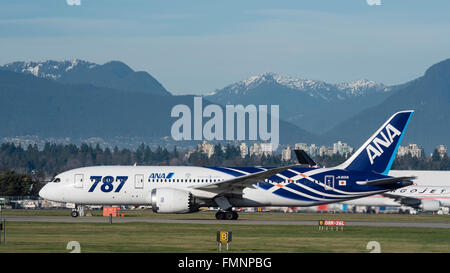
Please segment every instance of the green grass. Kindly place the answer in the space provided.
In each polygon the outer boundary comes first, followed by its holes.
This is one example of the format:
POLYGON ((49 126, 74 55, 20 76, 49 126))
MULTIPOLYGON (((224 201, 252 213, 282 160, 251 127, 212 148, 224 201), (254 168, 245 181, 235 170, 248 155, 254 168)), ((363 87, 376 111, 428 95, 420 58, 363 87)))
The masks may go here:
POLYGON ((71 252, 66 249, 68 241, 79 241, 82 253, 97 252, 155 252, 159 253, 176 252, 217 252, 216 232, 220 230, 233 231, 233 240, 230 244, 230 252, 246 253, 265 252, 298 252, 319 253, 323 252, 342 253, 366 253, 370 251, 366 249, 368 241, 379 241, 382 253, 400 252, 418 253, 429 252, 450 252, 450 229, 416 228, 366 227, 350 226, 338 231, 319 231, 317 226, 277 225, 235 225, 231 224, 223 225, 139 223, 115 223, 111 225, 106 223, 48 223, 26 222, 8 222, 7 229, 7 245, 0 245, 0 253, 5 252, 71 252))
MULTIPOLYGON (((387 227, 346 226, 343 231, 319 231, 317 226, 285 225, 259 225, 217 224, 184 224, 134 223, 90 223, 20 222, 8 221, 7 226, 7 246, 0 245, 0 252, 70 252, 66 248, 68 241, 78 241, 81 246, 81 252, 155 252, 159 253, 176 252, 217 252, 216 231, 221 230, 233 231, 233 240, 230 245, 230 252, 246 253, 262 252, 355 253, 367 253, 366 245, 370 241, 380 242, 382 252, 406 252, 410 253, 437 252, 450 253, 450 229, 387 227)), ((450 222, 450 216, 424 214, 416 215, 383 214, 373 215, 362 214, 280 213, 240 213, 239 219, 246 220, 311 220, 316 221, 320 219, 355 221, 430 222, 450 222)), ((196 219, 214 219, 214 212, 202 212, 191 214, 156 214, 149 210, 129 210, 122 213, 131 218, 196 219)), ((68 216, 71 210, 2 210, 3 216, 68 216)), ((95 217, 101 217, 102 211, 89 211, 95 217)))
MULTIPOLYGON (((256 213, 239 213, 239 219, 244 220, 300 220, 311 220, 315 221, 320 219, 333 220, 358 221, 378 221, 401 222, 441 222, 450 223, 450 215, 444 215, 421 214, 415 215, 389 214, 374 214, 326 213, 279 213, 260 212, 256 213)), ((162 219, 215 219, 214 212, 207 211, 189 214, 158 214, 148 210, 128 210, 120 212, 127 217, 164 218, 162 219)), ((46 210, 29 210, 19 209, 13 210, 10 209, 1 211, 5 217, 10 216, 70 216, 70 209, 46 210)), ((102 217, 102 210, 92 210, 85 213, 91 213, 93 217, 102 217)))

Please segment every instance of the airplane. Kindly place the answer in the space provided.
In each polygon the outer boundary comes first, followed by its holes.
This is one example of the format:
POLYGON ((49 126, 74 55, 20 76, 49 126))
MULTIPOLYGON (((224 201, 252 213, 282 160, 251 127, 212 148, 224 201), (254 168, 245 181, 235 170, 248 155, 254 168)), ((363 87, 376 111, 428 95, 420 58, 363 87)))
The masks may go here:
MULTIPOLYGON (((374 195, 342 202, 342 204, 375 207, 386 206, 399 207, 407 206, 425 212, 436 212, 445 207, 450 207, 450 171, 420 170, 390 170, 389 175, 394 176, 411 175, 415 177, 413 185, 381 194, 374 195)), ((304 150, 294 150, 299 163, 311 166, 319 166, 309 156, 304 150)))
POLYGON ((376 207, 383 206, 401 207, 405 206, 414 208, 423 212, 437 212, 443 207, 450 207, 450 187, 428 186, 409 186, 403 188, 400 190, 396 190, 368 197, 343 202, 343 204, 351 205, 368 206, 376 207))
POLYGON ((401 207, 405 206, 414 208, 423 212, 436 212, 445 207, 450 207, 450 172, 446 171, 419 171, 398 170, 389 172, 390 175, 406 174, 407 173, 416 177, 413 185, 391 191, 385 193, 343 202, 345 204, 351 205, 370 206, 378 207, 383 206, 401 207))
POLYGON ((155 166, 96 166, 73 169, 57 175, 40 190, 39 194, 42 198, 58 202, 76 203, 76 209, 70 214, 76 218, 84 205, 150 205, 155 213, 189 213, 199 211, 199 207, 220 207, 215 216, 219 220, 235 220, 239 217, 232 207, 293 206, 301 207, 340 202, 386 192, 411 185, 414 176, 392 177, 387 175, 390 169, 402 138, 412 115, 414 110, 396 112, 345 162, 335 167, 327 168, 297 164, 279 167, 239 167, 155 166))

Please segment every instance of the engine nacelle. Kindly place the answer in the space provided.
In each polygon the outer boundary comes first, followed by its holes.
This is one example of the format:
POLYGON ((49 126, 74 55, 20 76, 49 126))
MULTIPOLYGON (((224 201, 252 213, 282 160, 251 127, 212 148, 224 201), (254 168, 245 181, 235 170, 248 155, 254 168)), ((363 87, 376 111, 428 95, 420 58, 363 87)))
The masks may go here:
POLYGON ((432 200, 425 199, 421 200, 421 204, 419 206, 423 211, 427 211, 434 212, 439 211, 440 207, 440 202, 436 200, 432 200))
POLYGON ((198 211, 198 207, 195 203, 195 199, 192 194, 188 191, 170 188, 157 188, 152 190, 151 195, 151 202, 152 210, 157 213, 186 213, 198 211))

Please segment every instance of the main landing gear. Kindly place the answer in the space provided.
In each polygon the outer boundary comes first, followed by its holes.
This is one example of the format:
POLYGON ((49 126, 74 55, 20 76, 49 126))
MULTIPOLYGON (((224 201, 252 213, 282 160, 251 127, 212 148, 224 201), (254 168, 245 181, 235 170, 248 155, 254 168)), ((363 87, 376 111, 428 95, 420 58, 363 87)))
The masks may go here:
POLYGON ((238 213, 234 211, 230 210, 227 211, 223 211, 219 210, 215 215, 217 220, 237 220, 238 218, 238 213))
POLYGON ((215 198, 214 199, 214 200, 219 207, 220 209, 215 215, 217 220, 235 220, 238 218, 238 214, 232 210, 232 206, 229 201, 227 197, 223 196, 219 196, 215 198))

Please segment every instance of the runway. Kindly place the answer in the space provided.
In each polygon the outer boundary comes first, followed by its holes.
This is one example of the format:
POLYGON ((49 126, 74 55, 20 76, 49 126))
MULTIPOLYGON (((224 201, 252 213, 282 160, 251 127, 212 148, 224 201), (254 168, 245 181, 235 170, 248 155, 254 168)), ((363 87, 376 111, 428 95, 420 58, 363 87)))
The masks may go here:
MULTIPOLYGON (((200 224, 223 225, 293 225, 318 226, 318 221, 280 220, 233 220, 229 221, 225 220, 217 220, 213 219, 209 220, 201 219, 172 219, 154 218, 132 217, 113 217, 112 222, 115 223, 135 223, 139 222, 148 223, 161 223, 184 224, 200 224)), ((76 223, 109 223, 109 217, 79 217, 75 218, 68 216, 10 216, 4 217, 7 221, 16 222, 53 222, 76 223)), ((393 227, 408 227, 431 228, 450 228, 450 223, 446 222, 405 222, 369 221, 346 221, 344 226, 358 226, 393 227)))

